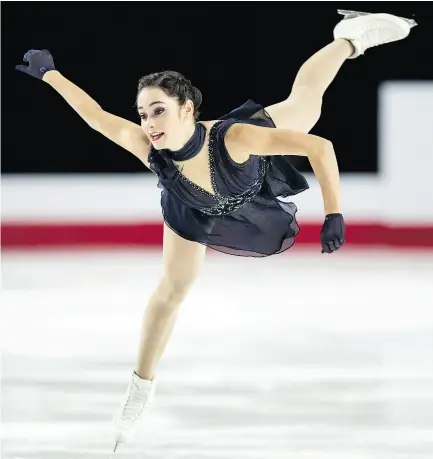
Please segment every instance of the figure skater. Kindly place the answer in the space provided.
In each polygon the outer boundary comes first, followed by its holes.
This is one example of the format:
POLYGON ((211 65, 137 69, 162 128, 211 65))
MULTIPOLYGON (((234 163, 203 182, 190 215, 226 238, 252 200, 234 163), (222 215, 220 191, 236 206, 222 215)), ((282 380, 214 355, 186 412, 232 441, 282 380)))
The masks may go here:
POLYGON ((22 59, 29 65, 17 65, 17 69, 47 83, 55 89, 89 126, 136 156, 157 175, 164 221, 163 252, 163 272, 144 313, 138 357, 124 400, 114 418, 115 446, 130 439, 154 396, 156 384, 155 371, 172 331, 181 303, 193 285, 203 261, 207 247, 232 255, 263 257, 279 253, 291 248, 299 231, 295 216, 297 206, 283 199, 308 189, 307 181, 289 162, 288 155, 307 156, 321 188, 324 210, 324 223, 320 234, 322 253, 332 253, 344 245, 345 227, 340 207, 339 172, 332 143, 326 139, 308 134, 320 117, 323 95, 346 59, 356 58, 372 47, 403 39, 409 35, 412 21, 391 15, 343 12, 345 18, 334 27, 334 40, 307 60, 300 68, 287 99, 265 108, 251 100, 215 121, 198 121, 202 95, 182 74, 170 70, 145 76, 139 80, 136 102, 141 126, 104 111, 91 97, 56 70, 51 54, 46 50, 29 50, 22 59))

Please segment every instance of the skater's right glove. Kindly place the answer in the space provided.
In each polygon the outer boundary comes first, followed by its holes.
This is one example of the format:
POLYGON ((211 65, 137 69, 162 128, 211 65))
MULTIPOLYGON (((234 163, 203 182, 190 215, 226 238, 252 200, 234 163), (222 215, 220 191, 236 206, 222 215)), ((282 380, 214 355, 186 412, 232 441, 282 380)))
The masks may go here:
POLYGON ((345 240, 345 223, 342 214, 338 213, 326 215, 324 224, 323 224, 321 232, 321 237, 322 253, 331 253, 337 250, 344 244, 345 240))
POLYGON ((24 62, 28 62, 29 65, 19 65, 15 66, 15 69, 22 72, 41 80, 42 80, 45 73, 51 70, 56 70, 54 64, 53 58, 51 54, 48 50, 34 50, 30 50, 24 55, 23 60, 24 62))

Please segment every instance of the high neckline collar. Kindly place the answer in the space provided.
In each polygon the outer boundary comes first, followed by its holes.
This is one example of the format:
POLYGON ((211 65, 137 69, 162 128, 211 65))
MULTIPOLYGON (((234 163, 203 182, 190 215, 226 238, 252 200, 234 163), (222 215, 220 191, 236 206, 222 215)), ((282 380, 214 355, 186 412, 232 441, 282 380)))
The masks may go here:
POLYGON ((206 135, 206 129, 201 123, 197 122, 195 125, 195 129, 193 135, 181 149, 173 151, 168 149, 159 150, 163 154, 165 154, 173 160, 178 161, 184 161, 192 158, 198 154, 201 150, 204 144, 206 135))

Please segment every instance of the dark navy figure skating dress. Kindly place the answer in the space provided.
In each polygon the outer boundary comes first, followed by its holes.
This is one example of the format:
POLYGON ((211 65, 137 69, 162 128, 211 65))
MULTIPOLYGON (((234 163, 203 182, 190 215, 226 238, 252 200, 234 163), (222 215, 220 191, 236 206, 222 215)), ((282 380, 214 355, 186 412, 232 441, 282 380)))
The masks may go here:
POLYGON ((251 156, 245 163, 239 164, 232 160, 225 147, 224 137, 229 127, 236 123, 246 123, 264 127, 275 128, 275 124, 262 106, 249 99, 246 103, 219 119, 209 130, 209 158, 211 182, 214 194, 210 193, 188 180, 174 164, 173 159, 181 161, 189 159, 199 153, 204 143, 206 129, 200 122, 196 123, 196 131, 185 147, 178 151, 151 149, 149 156, 150 168, 158 177, 158 186, 162 189, 161 204, 164 221, 172 230, 186 240, 195 241, 218 251, 233 255, 259 257, 268 256, 282 252, 292 247, 299 230, 295 215, 298 208, 293 203, 280 200, 296 194, 310 188, 303 175, 292 166, 287 156, 251 156))

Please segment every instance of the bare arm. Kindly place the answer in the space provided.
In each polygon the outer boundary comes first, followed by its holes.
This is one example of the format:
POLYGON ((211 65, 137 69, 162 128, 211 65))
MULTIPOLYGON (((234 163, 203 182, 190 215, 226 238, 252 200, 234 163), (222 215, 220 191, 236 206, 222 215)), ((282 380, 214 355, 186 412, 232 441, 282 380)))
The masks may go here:
POLYGON ((150 148, 150 143, 140 126, 122 118, 111 114, 103 110, 100 105, 81 89, 58 72, 54 70, 45 73, 43 80, 56 90, 89 126, 133 154, 149 168, 148 155, 150 148))
POLYGON ((290 155, 307 156, 317 179, 320 185, 324 203, 325 214, 340 213, 340 194, 338 166, 333 146, 329 140, 313 135, 300 132, 282 129, 268 128, 238 123, 230 127, 225 137, 226 148, 235 161, 243 162, 251 155, 263 156, 284 155, 290 155))

